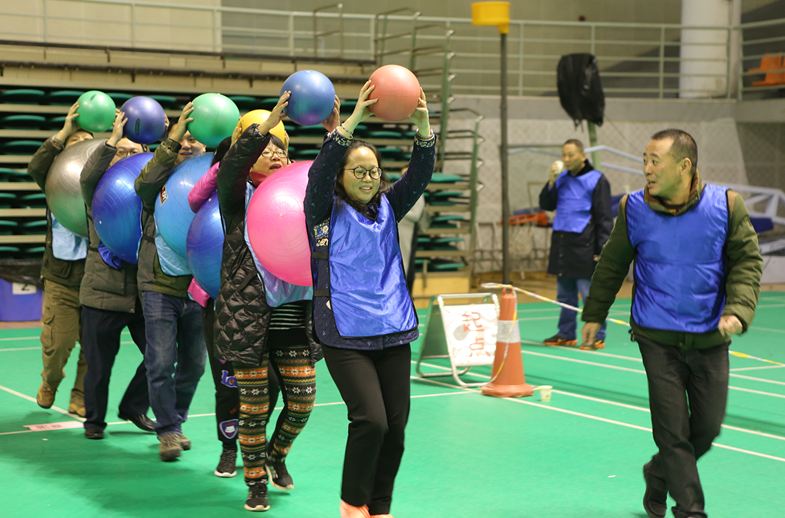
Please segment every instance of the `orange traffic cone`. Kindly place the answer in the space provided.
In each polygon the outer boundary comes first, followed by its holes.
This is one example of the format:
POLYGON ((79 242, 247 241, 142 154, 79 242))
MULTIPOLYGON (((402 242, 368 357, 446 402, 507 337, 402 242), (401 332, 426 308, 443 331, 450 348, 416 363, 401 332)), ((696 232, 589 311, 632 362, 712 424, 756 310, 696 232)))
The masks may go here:
POLYGON ((500 311, 498 322, 497 343, 491 381, 480 389, 484 395, 498 397, 520 397, 533 395, 534 387, 526 383, 524 373, 519 330, 517 319, 517 297, 514 291, 508 288, 503 288, 501 296, 500 311))

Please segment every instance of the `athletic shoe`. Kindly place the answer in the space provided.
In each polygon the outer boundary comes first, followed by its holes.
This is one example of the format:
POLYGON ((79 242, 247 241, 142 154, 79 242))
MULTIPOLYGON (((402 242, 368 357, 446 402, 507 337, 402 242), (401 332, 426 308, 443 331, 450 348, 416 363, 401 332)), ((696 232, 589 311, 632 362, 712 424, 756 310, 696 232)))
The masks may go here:
POLYGON ((544 340, 543 343, 548 346, 562 346, 575 347, 577 344, 577 340, 573 339, 568 339, 557 334, 553 336, 544 340))
POLYGON ((217 477, 226 478, 230 478, 236 476, 236 465, 237 449, 228 449, 224 447, 221 453, 219 461, 214 473, 217 477))
POLYGON ((167 462, 173 461, 180 457, 182 450, 181 441, 180 441, 176 432, 167 432, 157 436, 160 442, 159 449, 159 455, 162 461, 167 462))
POLYGON ((249 487, 248 495, 244 507, 247 510, 255 512, 263 512, 270 509, 267 493, 267 485, 264 483, 257 483, 250 486, 249 487))
POLYGON ((276 461, 270 461, 269 456, 266 466, 270 482, 275 488, 285 491, 291 491, 294 487, 293 480, 286 467, 284 460, 276 461))
POLYGON ((580 346, 581 351, 582 350, 592 350, 594 351, 602 349, 605 347, 605 341, 603 340, 594 340, 596 341, 592 344, 584 344, 580 346))
POLYGON ((192 444, 190 440, 181 432, 175 432, 176 437, 179 441, 181 448, 186 451, 191 449, 192 444))
POLYGON ((42 381, 42 382, 37 393, 36 400, 37 404, 42 408, 47 409, 51 408, 54 402, 56 391, 56 389, 51 388, 46 382, 42 381))

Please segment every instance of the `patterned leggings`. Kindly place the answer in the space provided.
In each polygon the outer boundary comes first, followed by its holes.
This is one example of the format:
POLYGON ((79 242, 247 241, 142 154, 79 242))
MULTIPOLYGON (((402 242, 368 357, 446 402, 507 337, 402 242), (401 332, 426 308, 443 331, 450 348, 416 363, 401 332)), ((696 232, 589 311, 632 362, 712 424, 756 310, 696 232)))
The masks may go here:
POLYGON ((306 424, 314 405, 316 392, 315 369, 303 328, 280 331, 270 330, 267 342, 269 353, 263 357, 261 365, 255 368, 234 368, 239 392, 240 405, 239 422, 239 442, 243 461, 246 484, 267 483, 268 476, 265 465, 269 455, 271 462, 285 459, 295 439, 306 424), (279 377, 284 406, 268 445, 266 428, 269 412, 268 370, 272 366, 279 377))

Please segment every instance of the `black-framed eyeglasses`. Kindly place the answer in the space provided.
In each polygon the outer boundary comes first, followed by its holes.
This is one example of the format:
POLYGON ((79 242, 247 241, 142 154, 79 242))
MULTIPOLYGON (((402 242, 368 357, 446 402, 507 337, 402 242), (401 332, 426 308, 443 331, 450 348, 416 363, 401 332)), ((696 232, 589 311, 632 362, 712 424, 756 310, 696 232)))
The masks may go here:
POLYGON ((261 155, 266 158, 271 158, 275 156, 279 157, 279 158, 283 159, 287 157, 287 155, 286 151, 279 149, 272 150, 268 149, 265 149, 262 153, 261 155))
POLYGON ((371 179, 376 180, 380 178, 382 174, 383 170, 379 167, 374 166, 369 169, 362 167, 356 167, 352 169, 344 169, 351 171, 356 179, 361 180, 368 174, 371 179))

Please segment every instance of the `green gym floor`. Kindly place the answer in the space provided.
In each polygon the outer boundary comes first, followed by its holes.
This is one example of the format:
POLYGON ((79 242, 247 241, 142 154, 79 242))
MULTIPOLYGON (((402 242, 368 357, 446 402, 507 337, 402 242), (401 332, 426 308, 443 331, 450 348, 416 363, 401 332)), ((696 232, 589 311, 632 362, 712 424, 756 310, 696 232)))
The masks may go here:
MULTIPOLYGON (((541 403, 538 398, 498 399, 479 395, 478 390, 457 388, 450 377, 427 381, 416 378, 412 364, 412 408, 403 463, 397 481, 393 510, 396 518, 549 518, 644 517, 640 501, 643 490, 641 467, 653 452, 645 378, 637 348, 622 327, 610 325, 606 350, 595 352, 539 346, 536 341, 553 334, 559 309, 547 304, 525 304, 518 308, 528 383, 554 386, 552 401, 541 403)), ((246 493, 241 475, 225 480, 212 475, 221 448, 215 436, 212 383, 207 375, 202 380, 183 431, 193 440, 193 448, 172 464, 158 461, 156 436, 140 432, 128 422, 111 421, 104 441, 86 441, 79 422, 65 412, 75 366, 72 360, 53 409, 43 411, 33 401, 39 383, 40 361, 38 329, 0 329, 0 517, 199 517, 250 516, 242 507, 246 493), (53 424, 59 429, 36 432, 30 425, 53 424)), ((733 356, 728 413, 721 436, 700 464, 710 517, 782 516, 785 495, 785 367, 733 356)), ((337 517, 341 466, 346 430, 346 411, 322 361, 318 367, 318 405, 287 461, 297 487, 290 495, 272 490, 268 515, 288 518, 337 517)), ((752 330, 734 342, 733 350, 785 363, 785 292, 764 292, 752 330)), ((140 358, 127 335, 113 371, 108 419, 114 420, 118 400, 140 358)), ((618 301, 611 316, 627 319, 629 300, 618 301)), ((487 379, 490 368, 475 368, 466 381, 487 379)), ((443 363, 429 362, 429 371, 444 371, 443 363)))

